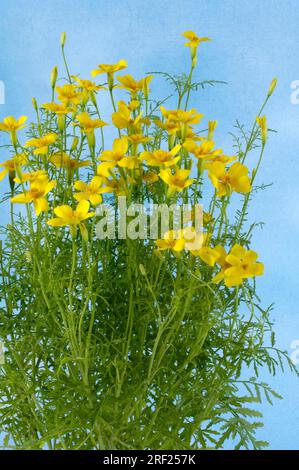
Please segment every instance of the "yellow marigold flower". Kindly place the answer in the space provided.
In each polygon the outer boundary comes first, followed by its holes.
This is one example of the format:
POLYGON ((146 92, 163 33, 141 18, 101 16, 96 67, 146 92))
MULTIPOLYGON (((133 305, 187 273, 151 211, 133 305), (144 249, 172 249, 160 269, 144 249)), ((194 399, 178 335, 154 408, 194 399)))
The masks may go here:
POLYGON ((267 122, 266 117, 265 115, 261 117, 257 117, 256 120, 260 128, 261 132, 261 136, 263 145, 265 145, 267 138, 267 122))
POLYGON ((21 183, 28 182, 32 183, 37 182, 42 182, 48 180, 48 175, 46 171, 42 170, 36 170, 38 171, 27 173, 21 173, 19 177, 14 178, 14 181, 19 184, 21 183))
POLYGON ((120 137, 122 138, 115 139, 113 143, 113 150, 107 150, 103 152, 99 158, 102 162, 98 167, 98 174, 106 177, 110 176, 111 171, 114 167, 118 166, 124 168, 132 169, 138 166, 139 164, 138 158, 133 156, 126 156, 128 149, 128 139, 125 137, 120 137))
POLYGON ((101 85, 98 85, 94 82, 87 79, 82 79, 76 76, 73 76, 74 80, 77 82, 79 88, 81 88, 86 91, 90 93, 91 92, 95 92, 101 89, 105 89, 107 88, 101 85))
POLYGON ((74 185, 75 189, 80 192, 74 194, 74 197, 77 201, 88 200, 94 207, 102 202, 102 198, 101 194, 102 194, 101 188, 105 179, 99 176, 94 176, 89 184, 81 181, 76 181, 74 185))
POLYGON ((183 236, 182 235, 181 231, 177 231, 172 230, 168 231, 164 234, 162 239, 158 239, 155 243, 156 243, 158 251, 171 250, 175 252, 180 252, 184 250, 185 246, 185 240, 183 236))
POLYGON ((121 84, 122 85, 116 85, 120 88, 125 89, 131 92, 132 95, 135 96, 139 90, 148 90, 148 86, 151 81, 153 77, 149 76, 138 81, 134 79, 131 75, 128 74, 123 76, 118 76, 117 79, 121 84))
POLYGON ((58 137, 56 133, 50 133, 38 138, 34 138, 30 139, 26 142, 25 147, 36 147, 36 149, 32 152, 36 155, 44 155, 48 153, 48 149, 50 145, 54 143, 57 139, 58 137))
POLYGON ((152 184, 158 181, 159 179, 159 177, 157 173, 151 172, 144 172, 142 175, 142 177, 143 181, 147 184, 152 184))
POLYGON ((131 126, 136 126, 139 122, 141 118, 142 114, 140 113, 136 118, 132 118, 131 115, 131 111, 124 101, 119 101, 118 104, 118 111, 113 113, 112 114, 112 120, 114 125, 119 129, 123 129, 127 128, 131 126))
POLYGON ((75 109, 69 106, 67 106, 64 104, 60 104, 52 102, 50 103, 44 103, 41 107, 57 115, 65 115, 67 114, 75 111, 75 109))
POLYGON ((249 278, 262 275, 264 272, 264 264, 257 262, 258 254, 252 250, 247 250, 239 244, 235 244, 228 255, 226 256, 225 261, 227 264, 226 269, 222 269, 220 273, 219 273, 213 278, 213 282, 219 282, 223 279, 227 287, 231 287, 236 286, 242 284, 243 280, 249 278))
POLYGON ((83 132, 87 134, 92 133, 93 133, 95 129, 100 128, 108 124, 106 123, 100 119, 91 119, 91 118, 87 112, 83 112, 83 113, 77 115, 76 118, 79 122, 80 127, 82 131, 83 132))
POLYGON ((219 162, 225 164, 225 165, 236 160, 237 157, 235 156, 228 156, 223 154, 221 155, 212 155, 207 157, 207 159, 205 159, 205 163, 204 167, 208 170, 214 162, 219 162))
POLYGON ((135 109, 139 108, 141 103, 139 103, 141 102, 135 99, 132 99, 128 104, 128 109, 129 107, 130 111, 134 111, 135 109))
POLYGON ((138 133, 139 134, 132 134, 127 137, 129 142, 133 145, 137 146, 137 145, 146 143, 152 140, 152 138, 138 133))
POLYGON ((162 105, 160 108, 163 116, 171 121, 177 122, 181 124, 190 125, 198 124, 204 115, 197 112, 196 109, 191 109, 187 111, 180 109, 170 110, 166 110, 162 105))
POLYGON ((58 206, 54 208, 54 212, 57 217, 51 219, 46 223, 49 225, 55 227, 69 226, 71 231, 72 236, 75 237, 77 230, 77 226, 79 226, 81 231, 82 236, 86 241, 87 235, 86 228, 82 222, 87 219, 94 216, 96 214, 93 212, 89 212, 90 207, 90 203, 86 200, 81 200, 74 211, 71 206, 65 205, 58 206))
POLYGON ((183 32, 182 36, 189 40, 188 41, 185 45, 187 47, 193 47, 197 48, 200 43, 208 41, 211 41, 211 39, 207 37, 198 37, 196 33, 190 30, 183 32))
POLYGON ((28 161, 27 156, 24 154, 20 154, 16 155, 11 159, 5 161, 0 164, 0 168, 1 167, 4 169, 0 171, 0 181, 4 179, 7 174, 9 174, 10 178, 14 178, 15 174, 15 171, 20 167, 24 165, 29 162, 28 161))
POLYGON ((180 192, 187 187, 193 183, 194 179, 189 179, 190 171, 192 170, 182 169, 176 169, 174 174, 172 174, 171 169, 162 169, 159 174, 159 176, 169 187, 169 194, 176 192, 180 192))
POLYGON ((221 155, 222 151, 222 149, 216 149, 214 150, 215 143, 212 141, 205 141, 198 145, 194 142, 190 140, 188 140, 184 143, 184 147, 198 159, 206 159, 215 156, 221 155))
POLYGON ((10 199, 12 203, 28 204, 33 202, 35 210, 36 215, 39 216, 41 212, 48 211, 49 207, 47 199, 45 197, 56 185, 56 181, 50 181, 46 180, 36 181, 32 182, 29 190, 10 199))
POLYGON ((50 162, 54 164, 56 167, 61 168, 59 167, 65 168, 68 170, 73 170, 91 165, 92 162, 90 160, 84 161, 79 161, 75 159, 72 159, 69 155, 64 152, 57 152, 50 157, 50 162))
MULTIPOLYGON (((102 193, 113 193, 117 196, 122 196, 127 195, 128 191, 127 183, 125 179, 122 177, 118 178, 120 179, 116 179, 106 180, 106 181, 105 185, 101 188, 102 193)), ((130 181, 129 178, 128 181, 130 181)))
POLYGON ((99 64, 97 69, 93 70, 90 74, 94 77, 98 75, 103 73, 107 73, 107 75, 113 76, 114 73, 119 71, 127 67, 127 62, 124 60, 120 60, 118 63, 114 64, 99 64))
POLYGON ((21 116, 20 118, 16 119, 12 116, 8 116, 3 119, 3 122, 0 122, 0 131, 2 131, 10 133, 16 133, 17 129, 18 130, 24 129, 27 118, 26 116, 21 116))
POLYGON ((102 152, 102 153, 98 159, 104 161, 110 161, 115 162, 115 165, 122 159, 124 158, 128 150, 128 141, 127 137, 123 136, 123 137, 115 139, 112 146, 112 150, 107 150, 102 152))
POLYGON ((181 147, 180 145, 177 145, 169 151, 167 151, 160 149, 153 151, 154 152, 145 151, 140 154, 140 158, 146 161, 149 166, 153 166, 165 168, 172 166, 177 164, 181 157, 180 155, 176 156, 178 153, 181 147))
POLYGON ((157 126, 162 129, 166 131, 169 135, 173 135, 177 133, 180 129, 181 127, 179 122, 168 120, 166 122, 162 122, 162 121, 157 119, 157 120, 154 121, 157 126))
POLYGON ((72 105, 76 106, 80 104, 83 96, 82 92, 78 92, 78 91, 75 85, 70 84, 66 84, 62 86, 57 86, 55 89, 58 94, 58 98, 61 102, 67 106, 72 105))
POLYGON ((209 168, 209 177, 212 183, 217 190, 217 196, 220 197, 231 194, 232 191, 245 194, 251 191, 251 183, 250 179, 248 175, 248 168, 238 162, 234 163, 226 172, 225 164, 218 162, 214 162, 209 168))

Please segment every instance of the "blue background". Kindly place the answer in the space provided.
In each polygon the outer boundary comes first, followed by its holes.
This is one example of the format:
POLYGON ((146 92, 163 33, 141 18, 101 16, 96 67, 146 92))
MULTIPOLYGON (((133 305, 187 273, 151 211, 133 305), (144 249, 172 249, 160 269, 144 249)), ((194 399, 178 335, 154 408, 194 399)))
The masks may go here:
MULTIPOLYGON (((193 101, 200 112, 204 113, 207 118, 220 120, 215 140, 228 152, 232 152, 231 131, 237 117, 248 126, 253 121, 273 76, 279 78, 279 84, 267 111, 269 126, 279 132, 271 136, 258 182, 275 183, 267 191, 260 193, 252 207, 254 219, 266 221, 264 229, 256 234, 254 248, 258 250, 266 266, 266 274, 259 282, 259 291, 265 305, 276 302, 272 317, 275 321, 279 346, 291 353, 291 342, 299 338, 298 240, 299 232, 299 179, 298 150, 299 106, 290 103, 291 82, 299 78, 299 0, 198 0, 153 0, 149 1, 59 0, 15 0, 11 2, 0 0, 0 37, 1 53, 0 76, 6 87, 6 105, 0 105, 0 117, 23 114, 33 116, 31 102, 32 95, 41 103, 49 100, 49 73, 55 64, 62 70, 59 46, 59 34, 65 30, 68 36, 66 49, 71 71, 89 79, 89 72, 99 63, 111 63, 123 58, 129 61, 128 73, 140 78, 146 71, 161 70, 177 73, 189 68, 189 51, 183 47, 184 40, 179 34, 188 29, 193 29, 201 36, 210 36, 214 42, 202 44, 196 77, 200 79, 216 79, 228 82, 228 86, 220 85, 197 93, 193 101)), ((299 408, 297 404, 299 383, 295 375, 287 373, 270 380, 272 385, 284 396, 284 400, 275 402, 274 407, 264 404, 265 427, 259 433, 260 438, 269 440, 271 449, 299 449, 299 408)), ((165 85, 156 78, 159 95, 167 93, 165 85)), ((9 157, 1 150, 0 161, 9 157)), ((261 379, 269 380, 265 373, 261 379)))

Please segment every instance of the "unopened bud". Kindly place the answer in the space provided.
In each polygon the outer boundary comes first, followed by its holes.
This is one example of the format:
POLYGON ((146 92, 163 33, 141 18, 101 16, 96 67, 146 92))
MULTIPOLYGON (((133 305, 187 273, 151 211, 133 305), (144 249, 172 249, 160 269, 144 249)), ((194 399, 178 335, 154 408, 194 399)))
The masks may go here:
POLYGON ((262 144, 265 145, 267 138, 267 123, 266 116, 261 116, 263 117, 257 117, 256 120, 260 128, 261 132, 262 144))
POLYGON ((58 74, 58 69, 56 65, 52 70, 51 72, 50 79, 52 89, 54 89, 55 88, 58 74))
POLYGON ((62 48, 64 48, 64 47, 66 40, 66 33, 64 32, 62 32, 60 38, 60 43, 62 48))
POLYGON ((78 145, 79 139, 76 135, 73 139, 72 145, 70 149, 71 152, 75 151, 78 145))
POLYGON ((273 93, 276 87, 278 81, 277 78, 274 78, 271 82, 271 83, 268 90, 268 95, 266 96, 270 97, 273 93))
POLYGON ((140 264, 139 267, 140 273, 141 271, 142 276, 146 277, 146 273, 145 268, 143 264, 140 264))
POLYGON ((38 110, 38 107, 36 99, 33 97, 32 99, 32 103, 33 107, 37 113, 38 110))
POLYGON ((80 224, 80 230, 83 241, 88 242, 89 236, 88 237, 88 232, 86 226, 84 224, 80 224))
POLYGON ((214 132, 217 126, 218 122, 216 120, 214 121, 209 121, 208 124, 208 140, 213 140, 214 134, 214 132))

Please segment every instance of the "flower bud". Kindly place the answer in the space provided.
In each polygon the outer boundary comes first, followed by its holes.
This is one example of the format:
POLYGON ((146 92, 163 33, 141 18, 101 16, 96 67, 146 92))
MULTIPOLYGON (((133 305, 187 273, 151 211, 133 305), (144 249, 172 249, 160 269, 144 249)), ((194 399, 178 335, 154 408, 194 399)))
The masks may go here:
POLYGON ((60 38, 60 43, 62 48, 64 48, 65 43, 66 39, 66 33, 64 32, 62 32, 60 38))
POLYGON ((208 124, 208 140, 213 140, 214 134, 214 132, 217 126, 218 122, 216 120, 214 121, 209 121, 208 124))
POLYGON ((140 273, 141 271, 142 276, 146 277, 146 273, 145 268, 143 264, 140 264, 139 267, 140 273))
POLYGON ((88 232, 86 227, 83 223, 79 225, 81 234, 83 241, 88 242, 89 236, 88 237, 88 232))
POLYGON ((265 145, 267 138, 267 123, 266 116, 261 116, 263 117, 257 117, 256 120, 260 128, 261 132, 262 144, 265 145))
POLYGON ((79 140, 80 139, 76 136, 73 138, 73 142, 71 147, 70 150, 72 152, 76 150, 79 140))
POLYGON ((61 132, 65 129, 66 119, 65 120, 65 115, 58 115, 57 118, 57 123, 58 127, 61 132))
POLYGON ((277 78, 274 78, 271 82, 271 83, 268 90, 268 95, 266 96, 270 97, 273 93, 276 87, 278 79, 277 81, 277 78))
POLYGON ((32 99, 32 103, 33 107, 37 113, 38 110, 38 107, 36 99, 33 97, 32 99))
POLYGON ((58 74, 58 69, 56 65, 52 70, 51 72, 50 79, 52 89, 54 89, 55 88, 58 74))

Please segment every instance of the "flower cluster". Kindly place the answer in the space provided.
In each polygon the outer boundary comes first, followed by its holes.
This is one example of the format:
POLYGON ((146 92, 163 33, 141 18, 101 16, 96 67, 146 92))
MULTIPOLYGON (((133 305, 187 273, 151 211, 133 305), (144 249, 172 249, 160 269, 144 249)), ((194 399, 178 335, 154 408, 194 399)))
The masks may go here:
MULTIPOLYGON (((236 238, 227 251, 223 244, 219 244, 222 234, 221 230, 226 207, 234 193, 242 194, 248 200, 257 168, 251 174, 241 157, 226 155, 216 143, 214 137, 218 121, 209 121, 205 132, 200 128, 204 115, 188 105, 192 74, 197 62, 197 48, 210 38, 199 38, 193 31, 186 31, 183 35, 188 41, 185 45, 191 49, 191 72, 176 108, 171 109, 163 105, 156 106, 150 96, 151 74, 138 80, 129 74, 120 74, 128 65, 124 59, 112 64, 100 64, 90 73, 94 79, 103 78, 103 83, 68 74, 68 82, 57 86, 57 67, 51 73, 52 100, 39 106, 34 98, 33 105, 37 115, 37 123, 30 126, 28 139, 22 143, 18 132, 24 128, 27 119, 24 115, 16 119, 8 115, 0 124, 0 131, 10 134, 12 157, 0 164, 0 180, 9 175, 12 204, 26 204, 29 215, 32 203, 37 217, 44 217, 47 224, 53 227, 70 227, 71 237, 75 237, 79 226, 84 240, 88 239, 86 220, 95 217, 95 208, 103 199, 125 195, 132 201, 143 202, 150 199, 160 202, 188 203, 192 200, 202 201, 211 207, 210 212, 205 213, 203 243, 198 249, 192 248, 184 227, 179 233, 169 231, 160 239, 156 241, 156 252, 167 252, 180 256, 184 253, 200 260, 212 271, 212 282, 224 282, 227 287, 240 285, 245 279, 263 274, 263 265, 256 261, 258 256, 253 250, 247 250, 236 238), (111 115, 103 121, 100 103, 101 95, 108 91, 113 109, 111 115), (105 147, 104 129, 113 125, 117 133, 111 146, 105 147), (203 200, 203 189, 206 179, 213 186, 214 194, 210 203, 203 200), (115 93, 126 94, 116 102, 115 93), (220 214, 216 218, 215 209, 221 206, 220 214), (48 218, 49 211, 57 217, 48 218), (215 267, 219 267, 218 273, 214 272, 215 267)), ((265 116, 258 116, 256 126, 260 127, 262 147, 267 140, 267 125, 265 116)))

